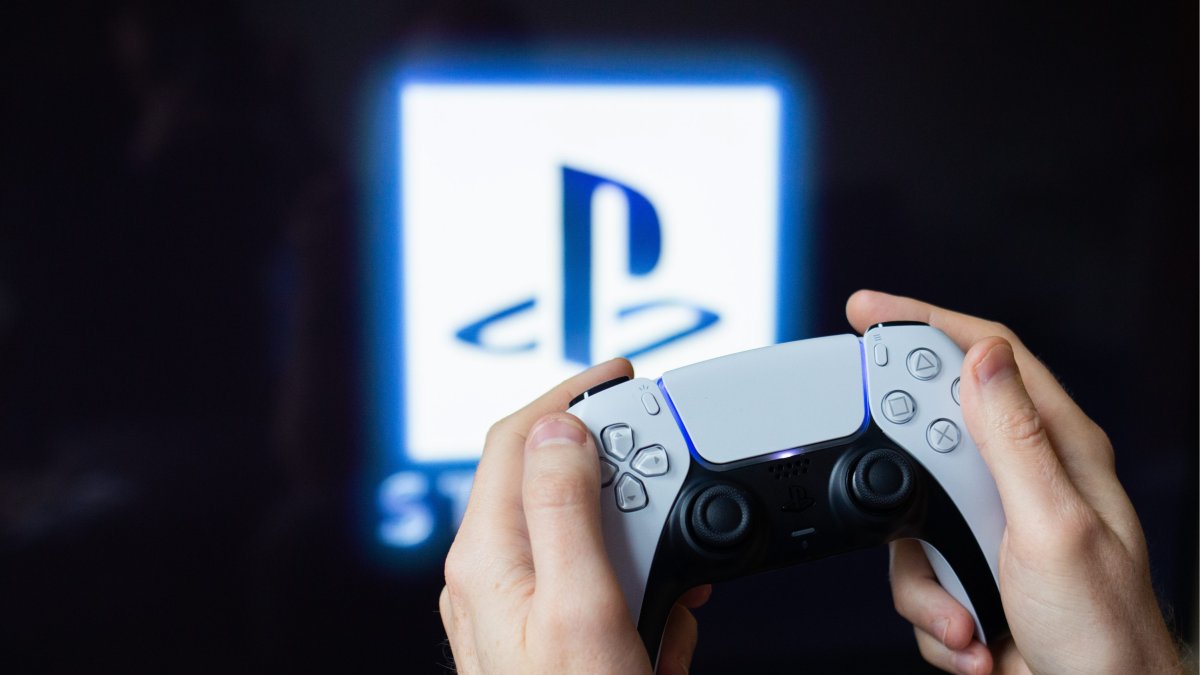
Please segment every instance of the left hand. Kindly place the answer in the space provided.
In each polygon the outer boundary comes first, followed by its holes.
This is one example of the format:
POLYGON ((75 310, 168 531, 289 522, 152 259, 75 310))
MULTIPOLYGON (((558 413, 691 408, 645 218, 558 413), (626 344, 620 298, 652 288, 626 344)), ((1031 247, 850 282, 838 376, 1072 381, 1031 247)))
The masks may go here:
MULTIPOLYGON (((569 379, 519 411, 495 424, 489 431, 464 518, 445 563, 446 586, 438 602, 458 673, 651 673, 653 669, 606 554, 600 523, 598 452, 591 434, 577 418, 563 412, 576 395, 599 383, 633 373, 628 361, 616 358, 569 379)), ((686 593, 670 614, 659 657, 659 674, 686 674, 697 639, 697 623, 687 608, 702 605, 712 588, 705 586, 686 593)))

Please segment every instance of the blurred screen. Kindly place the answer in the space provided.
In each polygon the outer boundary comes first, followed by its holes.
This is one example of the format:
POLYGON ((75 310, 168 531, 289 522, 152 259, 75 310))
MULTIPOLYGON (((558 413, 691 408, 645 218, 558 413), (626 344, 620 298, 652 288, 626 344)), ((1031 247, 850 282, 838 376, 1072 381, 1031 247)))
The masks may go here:
POLYGON ((387 473, 378 485, 378 540, 386 546, 416 547, 458 523, 469 490, 472 467, 489 426, 555 384, 593 363, 623 355, 649 377, 682 365, 787 339, 796 334, 795 312, 805 304, 794 263, 805 248, 795 218, 800 191, 793 187, 785 205, 780 186, 785 180, 795 187, 796 103, 793 90, 780 76, 723 76, 726 66, 661 77, 662 65, 648 60, 640 71, 597 73, 560 64, 554 71, 510 69, 499 75, 448 67, 449 75, 419 70, 398 77, 391 103, 395 128, 380 131, 395 146, 392 208, 378 209, 370 255, 376 257, 374 380, 378 451, 387 473))

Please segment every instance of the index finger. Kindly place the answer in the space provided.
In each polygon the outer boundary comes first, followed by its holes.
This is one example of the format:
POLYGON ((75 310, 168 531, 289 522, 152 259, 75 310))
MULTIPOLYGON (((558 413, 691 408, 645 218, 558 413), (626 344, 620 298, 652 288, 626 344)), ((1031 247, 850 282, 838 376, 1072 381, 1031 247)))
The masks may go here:
POLYGON ((473 483, 461 530, 474 527, 476 520, 485 521, 481 533, 514 533, 526 535, 521 493, 524 467, 523 457, 526 438, 534 422, 548 413, 565 411, 572 399, 593 386, 616 378, 633 376, 632 366, 626 359, 618 358, 599 364, 564 381, 521 409, 496 423, 489 431, 473 483))

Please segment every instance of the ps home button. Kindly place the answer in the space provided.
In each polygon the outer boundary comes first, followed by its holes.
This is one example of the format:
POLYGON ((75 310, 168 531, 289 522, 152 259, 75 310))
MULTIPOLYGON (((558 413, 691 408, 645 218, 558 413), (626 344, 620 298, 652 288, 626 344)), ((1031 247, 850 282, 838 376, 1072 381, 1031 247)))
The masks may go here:
POLYGON ((587 398, 605 390, 630 380, 629 376, 622 376, 607 381, 592 387, 573 398, 569 403, 568 408, 575 405, 587 398))

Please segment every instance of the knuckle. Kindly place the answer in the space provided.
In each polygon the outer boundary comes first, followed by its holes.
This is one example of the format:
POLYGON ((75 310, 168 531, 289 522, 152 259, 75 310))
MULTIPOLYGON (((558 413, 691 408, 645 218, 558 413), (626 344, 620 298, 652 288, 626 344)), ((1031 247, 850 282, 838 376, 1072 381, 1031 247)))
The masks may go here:
POLYGON ((525 483, 525 500, 526 508, 545 510, 555 510, 577 508, 597 501, 594 494, 595 487, 589 477, 578 471, 571 471, 564 468, 541 470, 525 483))
POLYGON ((1017 337, 1015 332, 1005 324, 997 321, 988 321, 988 329, 995 335, 1004 338, 1011 344, 1012 344, 1016 341, 1017 337))
POLYGON ((1096 422, 1091 422, 1090 445, 1094 448, 1096 455, 1104 461, 1106 466, 1111 470, 1115 470, 1115 454, 1114 447, 1108 434, 1096 422))
POLYGON ((485 436, 485 448, 492 446, 502 437, 508 434, 510 426, 509 425, 508 418, 506 417, 497 421, 490 426, 485 436))
POLYGON ((447 591, 451 596, 456 595, 466 586, 466 582, 471 578, 472 574, 468 567, 466 560, 459 544, 455 542, 447 555, 444 565, 443 573, 447 591))
POLYGON ((1097 514, 1090 508, 1080 505, 1073 505, 1065 509, 1057 525, 1059 543, 1068 553, 1076 554, 1093 549, 1102 531, 1101 522, 1097 514))
POLYGON ((1044 446, 1047 442, 1047 436, 1041 416, 1035 407, 1030 403, 1017 406, 1002 413, 996 424, 996 428, 1000 436, 1010 443, 1021 447, 1035 447, 1044 446))

